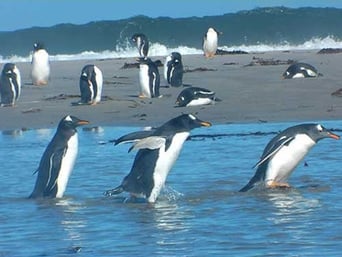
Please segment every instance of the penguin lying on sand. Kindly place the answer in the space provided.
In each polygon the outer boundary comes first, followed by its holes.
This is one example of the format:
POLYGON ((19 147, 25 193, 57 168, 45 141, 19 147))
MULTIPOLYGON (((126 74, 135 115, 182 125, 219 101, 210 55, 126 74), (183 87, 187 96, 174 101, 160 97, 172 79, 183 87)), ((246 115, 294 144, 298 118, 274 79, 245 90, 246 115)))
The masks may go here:
POLYGON ((206 105, 215 103, 215 101, 219 101, 221 100, 215 97, 215 92, 212 91, 204 88, 196 87, 190 87, 181 91, 177 98, 176 102, 176 106, 180 107, 197 106, 206 105))
POLYGON ((339 136, 329 131, 320 124, 300 124, 286 129, 271 140, 266 146, 259 162, 254 166, 258 168, 255 174, 245 187, 243 187, 239 192, 244 192, 253 188, 261 182, 264 183, 267 188, 286 188, 290 187, 287 181, 288 178, 301 161, 308 153, 313 146, 321 139, 328 138, 339 139, 339 136))
POLYGON ((306 63, 293 63, 295 64, 291 64, 283 74, 283 78, 285 79, 298 78, 311 78, 320 76, 324 76, 320 73, 318 73, 317 69, 311 65, 306 63))
POLYGON ((121 185, 111 190, 106 191, 105 195, 109 196, 119 194, 125 191, 130 193, 132 197, 146 198, 148 202, 152 203, 156 201, 164 185, 169 172, 173 166, 179 155, 182 148, 183 144, 190 134, 190 130, 203 126, 210 127, 211 123, 200 120, 192 114, 184 114, 170 120, 163 125, 150 131, 135 132, 124 136, 117 140, 116 144, 124 142, 135 141, 136 143, 131 147, 129 151, 134 150, 138 150, 133 165, 129 174, 122 181, 121 185))
POLYGON ((41 198, 45 197, 54 198, 59 198, 63 197, 70 176, 74 166, 78 151, 78 137, 76 127, 82 125, 90 123, 85 120, 81 120, 73 116, 67 115, 59 123, 56 133, 47 147, 41 159, 39 166, 37 170, 38 174, 35 186, 30 198, 41 198))

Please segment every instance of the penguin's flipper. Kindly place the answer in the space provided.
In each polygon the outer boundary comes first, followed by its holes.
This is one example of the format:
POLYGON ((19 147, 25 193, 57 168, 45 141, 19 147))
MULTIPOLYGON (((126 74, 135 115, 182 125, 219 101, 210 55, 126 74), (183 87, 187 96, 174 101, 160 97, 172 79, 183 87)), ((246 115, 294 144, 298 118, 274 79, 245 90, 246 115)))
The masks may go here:
POLYGON ((38 168, 35 172, 39 174, 36 181, 35 187, 32 193, 29 198, 48 197, 48 196, 52 197, 56 194, 58 189, 57 186, 57 180, 63 157, 67 148, 62 148, 53 153, 49 147, 44 153, 38 168))
POLYGON ((150 129, 152 130, 141 131, 133 132, 125 135, 121 137, 116 140, 115 141, 115 145, 122 144, 120 143, 125 143, 134 142, 150 136, 152 135, 155 130, 156 129, 150 129))
POLYGON ((122 185, 121 185, 117 187, 116 188, 105 191, 104 194, 106 196, 110 196, 119 194, 123 192, 124 190, 122 185))
POLYGON ((199 98, 204 98, 213 97, 215 96, 215 92, 208 90, 203 90, 205 89, 201 90, 195 91, 195 95, 199 98))
POLYGON ((253 166, 253 168, 258 167, 265 162, 275 154, 285 145, 292 141, 295 138, 293 137, 289 137, 283 136, 274 142, 274 143, 271 141, 269 146, 268 144, 262 156, 258 162, 253 166))
POLYGON ((161 148, 166 143, 166 139, 163 137, 155 136, 151 136, 142 139, 136 142, 129 150, 129 152, 133 150, 144 149, 148 149, 152 150, 161 148))

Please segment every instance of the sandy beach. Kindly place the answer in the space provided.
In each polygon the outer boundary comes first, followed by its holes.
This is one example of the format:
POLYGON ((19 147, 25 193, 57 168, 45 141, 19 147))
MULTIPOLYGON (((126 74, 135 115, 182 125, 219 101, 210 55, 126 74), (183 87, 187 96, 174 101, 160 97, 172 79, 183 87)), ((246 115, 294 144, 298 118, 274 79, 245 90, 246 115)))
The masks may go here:
MULTIPOLYGON (((62 61, 51 61, 51 77, 48 85, 42 87, 32 86, 30 76, 30 63, 16 63, 22 75, 22 89, 21 96, 15 107, 0 108, 0 130, 46 128, 55 127, 64 115, 71 114, 90 121, 92 126, 137 126, 158 125, 182 113, 194 113, 200 118, 216 124, 259 122, 290 121, 296 121, 300 122, 321 120, 342 119, 342 98, 330 95, 342 87, 342 75, 341 70, 342 54, 317 54, 317 51, 292 51, 290 52, 272 52, 217 56, 212 59, 207 59, 200 55, 183 55, 183 62, 186 72, 183 79, 184 83, 213 90, 222 101, 210 106, 174 108, 175 98, 183 88, 165 88, 166 82, 163 77, 163 67, 158 68, 161 75, 161 93, 163 97, 159 99, 141 99, 137 97, 139 93, 138 68, 131 68, 123 69, 124 63, 134 63, 136 58, 127 58, 96 60, 62 61), (96 64, 102 71, 104 76, 103 101, 95 106, 72 106, 71 103, 79 100, 79 79, 81 68, 87 64, 96 64), (289 65, 285 64, 277 65, 260 65, 254 62, 259 58, 266 60, 278 60, 284 62, 291 60, 311 63, 324 76, 310 79, 282 79, 281 75, 289 65)), ((159 59, 164 63, 164 57, 152 57, 153 61, 159 59)))

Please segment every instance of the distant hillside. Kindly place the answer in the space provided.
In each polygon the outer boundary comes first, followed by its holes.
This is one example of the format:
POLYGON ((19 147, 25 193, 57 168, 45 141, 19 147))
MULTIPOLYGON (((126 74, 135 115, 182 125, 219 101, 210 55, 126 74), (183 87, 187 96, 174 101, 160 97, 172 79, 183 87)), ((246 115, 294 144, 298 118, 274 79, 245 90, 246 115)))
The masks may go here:
POLYGON ((219 42, 225 45, 247 45, 260 43, 271 44, 286 42, 297 44, 308 40, 314 37, 322 38, 330 35, 339 40, 342 40, 342 9, 328 8, 305 8, 291 9, 283 7, 276 8, 262 8, 217 16, 180 18, 176 19, 167 17, 151 18, 143 16, 138 16, 127 19, 115 21, 99 21, 82 25, 62 24, 50 27, 37 27, 9 32, 0 32, 0 40, 1 44, 0 55, 5 56, 17 55, 26 56, 32 49, 33 42, 42 41, 46 46, 51 54, 72 54, 87 51, 94 51, 113 50, 117 47, 126 45, 128 40, 134 32, 144 32, 152 42, 158 42, 171 47, 183 45, 200 48, 203 35, 208 27, 214 27, 223 32, 219 42))

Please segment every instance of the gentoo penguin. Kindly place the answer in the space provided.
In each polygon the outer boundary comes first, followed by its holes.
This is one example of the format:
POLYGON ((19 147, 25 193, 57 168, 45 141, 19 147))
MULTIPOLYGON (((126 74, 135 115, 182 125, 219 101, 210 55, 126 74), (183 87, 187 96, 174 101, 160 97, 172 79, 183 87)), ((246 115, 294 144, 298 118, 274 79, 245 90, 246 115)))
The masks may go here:
POLYGON ((254 167, 258 167, 255 174, 245 187, 240 190, 241 193, 249 190, 256 186, 260 181, 268 188, 286 187, 285 188, 290 187, 287 181, 288 178, 300 162, 308 153, 313 146, 321 139, 328 138, 338 139, 341 137, 324 128, 321 124, 300 124, 286 129, 272 139, 267 145, 264 150, 260 160, 254 167))
POLYGON ((166 82, 173 87, 177 87, 182 86, 183 82, 183 70, 182 57, 180 53, 176 52, 172 52, 170 56, 167 57, 164 66, 164 77, 166 77, 166 82))
POLYGON ((34 46, 34 50, 32 55, 31 70, 31 75, 33 84, 38 86, 47 85, 50 75, 50 70, 49 57, 48 53, 44 47, 42 43, 35 43, 34 46))
POLYGON ((109 196, 119 194, 125 191, 130 193, 132 197, 144 198, 151 203, 155 202, 158 197, 160 192, 164 185, 169 172, 173 166, 179 155, 182 148, 183 144, 190 134, 190 130, 203 126, 210 127, 211 123, 200 120, 192 114, 184 114, 170 120, 163 125, 150 131, 145 131, 141 133, 133 133, 120 138, 115 142, 118 144, 127 141, 137 141, 129 150, 138 150, 133 164, 130 173, 125 177, 120 185, 114 189, 106 191, 105 195, 109 196))
POLYGON ((85 120, 81 120, 73 116, 68 115, 61 119, 56 132, 50 143, 48 145, 41 159, 37 170, 38 174, 35 186, 30 198, 40 198, 44 197, 55 198, 62 198, 65 191, 68 181, 74 166, 78 151, 78 137, 76 127, 82 125, 90 123, 85 120))
POLYGON ((181 107, 195 106, 212 104, 216 101, 219 101, 218 100, 215 96, 215 92, 212 91, 204 88, 196 87, 190 87, 181 91, 177 98, 176 102, 176 106, 181 107))
POLYGON ((321 76, 323 75, 320 72, 319 74, 316 68, 315 69, 312 65, 305 63, 293 63, 295 64, 291 64, 288 68, 283 74, 283 78, 285 79, 298 78, 309 78, 321 76))
POLYGON ((223 33, 219 32, 213 28, 210 27, 205 35, 203 39, 203 47, 204 55, 208 58, 214 57, 214 56, 216 53, 218 45, 218 36, 223 33))
POLYGON ((80 89, 81 97, 80 103, 79 101, 78 104, 87 104, 94 105, 100 102, 101 100, 102 89, 103 83, 103 76, 101 71, 97 66, 90 64, 85 66, 84 66, 81 72, 79 85, 80 89))
POLYGON ((160 97, 159 91, 160 85, 160 76, 158 68, 155 62, 153 62, 150 58, 146 58, 142 57, 138 59, 139 63, 139 78, 141 91, 139 97, 144 98, 151 98, 160 97))
POLYGON ((147 57, 149 49, 149 43, 148 39, 146 35, 141 33, 135 33, 131 38, 131 39, 136 45, 138 49, 140 57, 147 57))
POLYGON ((18 99, 20 95, 21 89, 21 77, 19 69, 17 68, 15 64, 11 63, 6 63, 3 68, 1 75, 0 82, 0 89, 1 101, 0 105, 3 107, 10 106, 14 106, 15 103, 18 99))

